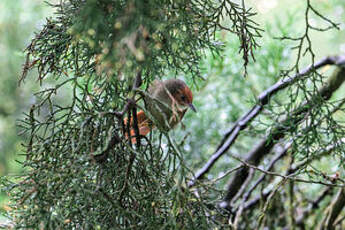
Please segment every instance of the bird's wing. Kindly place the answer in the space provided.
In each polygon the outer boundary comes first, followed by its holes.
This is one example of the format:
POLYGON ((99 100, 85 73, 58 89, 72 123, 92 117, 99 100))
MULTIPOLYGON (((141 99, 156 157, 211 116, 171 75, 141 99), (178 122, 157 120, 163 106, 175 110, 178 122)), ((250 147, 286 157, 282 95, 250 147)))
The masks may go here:
POLYGON ((153 81, 150 86, 148 90, 149 94, 153 96, 156 94, 157 90, 158 90, 162 87, 163 81, 157 79, 153 81))

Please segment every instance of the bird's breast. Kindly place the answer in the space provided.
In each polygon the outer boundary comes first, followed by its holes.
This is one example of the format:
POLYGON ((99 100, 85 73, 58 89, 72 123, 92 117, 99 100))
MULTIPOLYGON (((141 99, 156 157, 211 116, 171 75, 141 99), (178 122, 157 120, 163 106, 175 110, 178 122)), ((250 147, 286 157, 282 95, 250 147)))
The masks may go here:
POLYGON ((152 99, 145 100, 147 109, 150 114, 152 117, 154 122, 158 128, 164 131, 168 131, 176 126, 182 119, 187 109, 185 108, 180 108, 176 103, 171 100, 164 100, 155 97, 155 99, 150 98, 152 99))

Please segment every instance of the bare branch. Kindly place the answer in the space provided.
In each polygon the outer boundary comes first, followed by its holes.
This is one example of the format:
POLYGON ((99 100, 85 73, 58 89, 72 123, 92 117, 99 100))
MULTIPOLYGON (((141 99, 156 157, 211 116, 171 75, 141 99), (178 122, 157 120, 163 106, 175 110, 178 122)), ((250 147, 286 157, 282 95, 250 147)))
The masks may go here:
MULTIPOLYGON (((250 152, 245 160, 239 159, 238 157, 232 156, 234 158, 240 161, 247 166, 236 172, 236 173, 231 179, 227 189, 227 193, 224 199, 226 202, 230 202, 237 193, 239 189, 244 182, 248 176, 248 168, 254 168, 267 174, 275 175, 258 167, 257 166, 263 157, 268 154, 275 144, 275 142, 282 138, 286 135, 286 124, 296 124, 302 119, 300 115, 306 113, 311 105, 308 103, 304 103, 301 107, 297 108, 293 113, 282 120, 279 125, 273 128, 271 134, 263 140, 250 152)), ((319 94, 326 100, 329 99, 333 92, 340 87, 345 80, 345 68, 338 68, 328 80, 327 84, 326 84, 319 90, 319 94)), ((298 178, 294 178, 295 181, 309 183, 317 183, 331 186, 332 184, 319 181, 308 181, 298 178)), ((279 175, 284 178, 289 179, 285 176, 279 175)))
POLYGON ((345 205, 345 192, 344 188, 341 188, 336 195, 328 208, 326 209, 324 217, 319 227, 319 230, 328 229, 326 230, 331 230, 335 229, 334 223, 345 205))
POLYGON ((333 187, 327 187, 320 195, 318 198, 311 202, 307 208, 303 210, 303 212, 297 217, 296 222, 296 226, 301 227, 299 228, 305 229, 305 223, 309 215, 319 207, 320 202, 324 200, 327 196, 332 194, 333 190, 333 187))
POLYGON ((196 180, 202 179, 209 171, 221 156, 225 154, 229 149, 235 141, 241 130, 245 129, 255 117, 259 115, 263 108, 269 101, 270 98, 278 92, 283 89, 305 76, 311 72, 322 67, 326 65, 345 65, 345 55, 341 56, 333 56, 324 58, 312 65, 306 68, 297 74, 291 77, 287 77, 280 80, 275 84, 263 92, 259 95, 257 104, 255 106, 239 119, 237 120, 233 126, 224 136, 215 153, 211 157, 205 165, 196 173, 194 179, 189 184, 189 186, 193 186, 196 180))

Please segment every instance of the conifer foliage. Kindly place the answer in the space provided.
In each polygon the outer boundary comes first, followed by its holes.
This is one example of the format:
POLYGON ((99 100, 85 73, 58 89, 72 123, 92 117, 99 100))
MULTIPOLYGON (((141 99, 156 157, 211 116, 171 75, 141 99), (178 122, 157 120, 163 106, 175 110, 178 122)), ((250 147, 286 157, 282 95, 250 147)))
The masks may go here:
POLYGON ((168 134, 161 135, 154 143, 151 136, 140 140, 135 145, 124 137, 124 131, 130 129, 123 124, 124 117, 136 119, 136 110, 140 107, 138 90, 145 90, 152 81, 163 77, 168 72, 185 75, 190 82, 196 81, 199 76, 198 65, 206 49, 216 53, 220 51, 221 45, 216 39, 217 31, 222 30, 236 34, 240 42, 239 50, 243 55, 245 65, 257 46, 255 38, 260 36, 260 30, 250 18, 254 13, 228 0, 219 1, 103 0, 62 0, 50 5, 56 9, 55 16, 47 20, 43 28, 35 37, 26 49, 27 57, 23 70, 21 82, 32 80, 25 78, 29 70, 36 69, 41 90, 35 94, 37 100, 20 124, 27 139, 25 146, 26 159, 22 165, 28 170, 14 182, 7 181, 13 206, 12 216, 17 228, 34 229, 127 229, 135 227, 147 229, 157 226, 169 228, 206 228, 220 224, 214 216, 216 192, 211 197, 207 189, 200 193, 186 189, 187 172, 180 149, 180 143, 176 143, 168 134), (219 23, 227 19, 231 22, 229 28, 219 23))
MULTIPOLYGON (((27 170, 20 176, 0 179, 1 184, 11 198, 8 215, 17 229, 152 229, 158 226, 162 229, 299 229, 327 229, 344 228, 345 184, 344 176, 345 142, 344 109, 345 55, 341 54, 319 58, 314 40, 314 33, 328 33, 333 36, 342 26, 322 14, 321 0, 317 6, 311 0, 299 1, 298 16, 292 15, 283 24, 279 21, 268 23, 266 36, 260 39, 260 50, 257 42, 263 30, 254 21, 254 12, 245 6, 244 1, 218 0, 60 0, 50 4, 55 10, 55 16, 48 19, 26 49, 26 60, 20 82, 37 80, 41 90, 35 93, 36 101, 18 124, 25 138, 23 167, 27 170), (146 136, 139 136, 137 111, 147 109, 142 98, 155 79, 183 78, 197 95, 196 86, 209 87, 214 95, 203 99, 204 104, 199 103, 199 119, 189 119, 188 128, 193 135, 187 136, 169 133, 157 129, 146 136), (210 75, 205 83, 201 81, 204 67, 210 75), (28 78, 28 71, 37 74, 37 79, 28 78), (222 135, 217 130, 221 125, 225 129, 222 135), (134 129, 134 139, 127 136, 134 129)), ((345 7, 344 2, 339 0, 338 7, 345 7)))

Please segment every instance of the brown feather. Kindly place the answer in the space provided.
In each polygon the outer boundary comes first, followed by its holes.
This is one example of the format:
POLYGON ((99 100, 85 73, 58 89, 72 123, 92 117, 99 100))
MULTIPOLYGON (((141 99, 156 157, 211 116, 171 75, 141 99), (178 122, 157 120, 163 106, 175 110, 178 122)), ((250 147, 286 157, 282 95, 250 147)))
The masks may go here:
MULTIPOLYGON (((151 117, 153 117, 157 127, 164 131, 168 131, 176 126, 182 119, 184 115, 188 108, 188 105, 192 103, 193 99, 192 93, 188 86, 181 80, 177 79, 170 79, 164 81, 156 80, 152 83, 148 90, 149 96, 145 96, 144 98, 147 110, 149 111, 151 117)), ((154 127, 153 123, 143 111, 139 111, 137 114, 138 122, 139 134, 143 136, 147 135, 154 127)), ((131 137, 135 136, 134 128, 130 128, 130 135, 131 137)), ((135 137, 131 139, 133 143, 136 143, 135 137)), ((131 127, 132 127, 133 123, 132 118, 130 123, 131 127)), ((126 139, 128 139, 128 135, 126 133, 126 139)), ((125 120, 125 124, 128 122, 125 120)))

